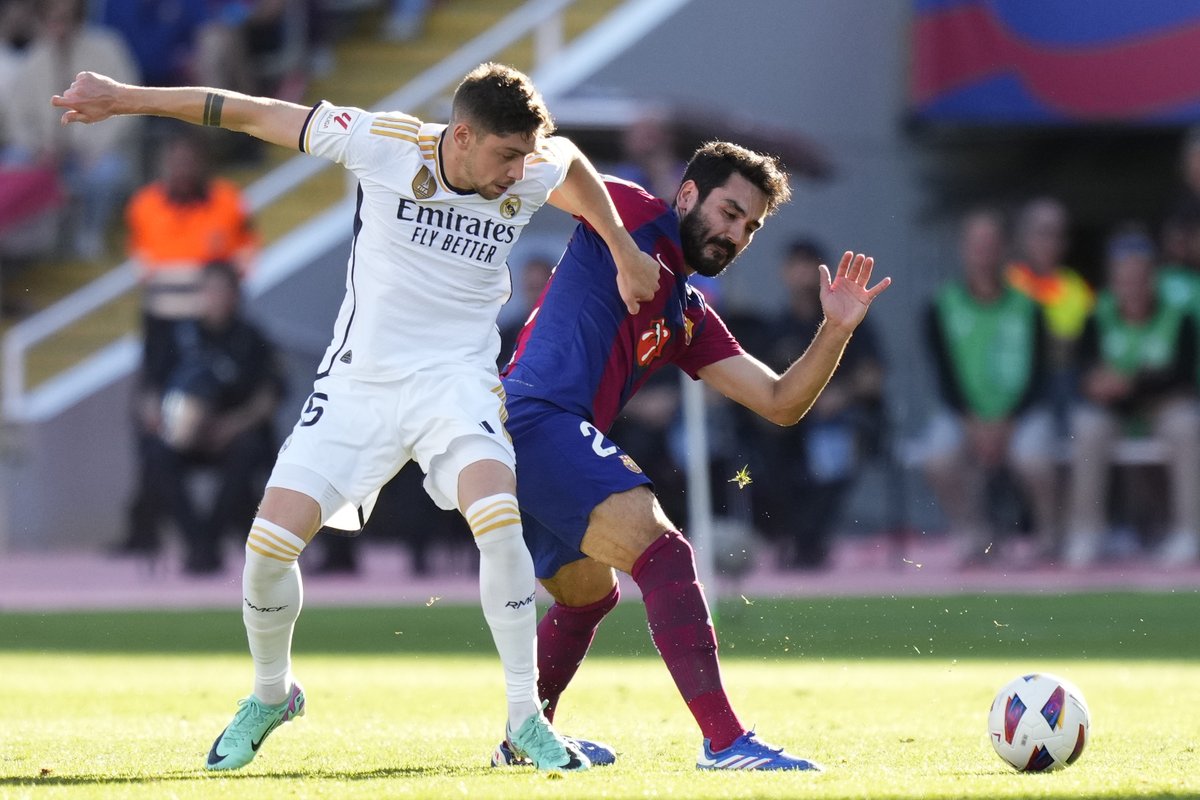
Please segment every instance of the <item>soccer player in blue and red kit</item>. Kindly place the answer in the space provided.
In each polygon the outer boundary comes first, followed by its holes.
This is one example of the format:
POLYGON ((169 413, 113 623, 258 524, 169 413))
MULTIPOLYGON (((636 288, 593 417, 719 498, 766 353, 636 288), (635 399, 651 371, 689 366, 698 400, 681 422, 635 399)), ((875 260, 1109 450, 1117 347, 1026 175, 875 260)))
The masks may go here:
MULTIPOLYGON (((833 275, 821 264, 824 322, 804 354, 781 375, 743 351, 715 311, 687 281, 693 273, 716 277, 750 242, 767 217, 791 197, 787 177, 775 159, 726 142, 712 142, 694 153, 670 206, 633 184, 609 179, 606 186, 626 227, 641 249, 661 264, 658 293, 631 316, 616 291, 613 259, 602 239, 585 223, 579 224, 520 336, 503 376, 508 412, 506 427, 516 447, 519 503, 538 578, 556 600, 538 626, 539 693, 551 718, 560 696, 586 654, 598 625, 620 596, 614 568, 630 574, 643 595, 652 638, 704 738, 697 766, 704 769, 819 770, 819 765, 763 743, 740 722, 725 692, 718 663, 717 642, 689 543, 665 515, 640 467, 605 435, 623 406, 654 372, 672 363, 737 402, 779 425, 794 425, 809 409, 833 373, 848 341, 873 300, 891 283, 887 277, 869 288, 874 259, 846 252, 833 275)), ((492 763, 513 763, 502 742, 492 763)))

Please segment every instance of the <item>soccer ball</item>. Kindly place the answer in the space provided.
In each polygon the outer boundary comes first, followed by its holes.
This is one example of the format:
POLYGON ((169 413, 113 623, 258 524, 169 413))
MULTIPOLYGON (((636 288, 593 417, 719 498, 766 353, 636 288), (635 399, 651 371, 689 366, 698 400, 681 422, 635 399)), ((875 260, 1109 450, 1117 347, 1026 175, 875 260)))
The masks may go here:
POLYGON ((1042 673, 1018 677, 1004 686, 995 697, 988 715, 989 738, 998 755, 1018 770, 1033 772, 1056 770, 1074 763, 1080 756, 1086 744, 1089 730, 1089 710, 1083 695, 1074 684, 1053 675, 1042 673))

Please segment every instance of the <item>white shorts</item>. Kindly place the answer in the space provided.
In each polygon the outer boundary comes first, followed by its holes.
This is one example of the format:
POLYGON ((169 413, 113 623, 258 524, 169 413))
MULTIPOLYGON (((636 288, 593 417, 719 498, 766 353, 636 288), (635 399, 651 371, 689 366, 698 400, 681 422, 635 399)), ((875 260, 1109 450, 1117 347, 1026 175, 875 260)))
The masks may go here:
POLYGON ((481 460, 497 460, 516 470, 512 444, 502 424, 506 416, 502 388, 494 371, 464 367, 419 372, 398 381, 370 382, 337 376, 319 377, 290 436, 283 445, 267 485, 301 492, 320 503, 322 524, 348 530, 360 529, 370 514, 379 491, 409 460, 415 460, 426 474, 424 488, 441 509, 456 509, 458 477, 463 468, 481 460))

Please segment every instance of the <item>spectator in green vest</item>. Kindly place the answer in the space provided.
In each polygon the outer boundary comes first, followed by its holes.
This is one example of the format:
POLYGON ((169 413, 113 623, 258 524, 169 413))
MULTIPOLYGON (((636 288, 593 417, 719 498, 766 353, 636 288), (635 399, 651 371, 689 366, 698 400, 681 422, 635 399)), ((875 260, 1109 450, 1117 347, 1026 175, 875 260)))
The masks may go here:
POLYGON ((1166 303, 1181 304, 1192 308, 1194 314, 1200 310, 1200 201, 1195 206, 1181 205, 1163 222, 1158 276, 1158 283, 1161 296, 1166 303))
POLYGON ((1148 435, 1160 441, 1166 453, 1170 501, 1168 534, 1155 555, 1165 565, 1192 564, 1200 555, 1200 411, 1196 390, 1196 335, 1194 321, 1186 306, 1162 301, 1155 269, 1155 254, 1151 239, 1138 229, 1124 228, 1110 239, 1107 249, 1107 289, 1102 293, 1080 339, 1081 403, 1071 415, 1073 446, 1069 525, 1064 560, 1069 567, 1087 567, 1104 555, 1111 454, 1121 436, 1148 435))
POLYGON ((988 507, 998 487, 1016 485, 1031 512, 1034 538, 1039 553, 1049 552, 1055 544, 1055 509, 1054 422, 1045 396, 1045 322, 1036 302, 1010 285, 1004 277, 1005 233, 1003 217, 995 210, 981 208, 966 215, 961 224, 960 248, 963 276, 940 287, 926 315, 928 344, 937 369, 941 406, 931 422, 923 444, 923 467, 953 533, 960 538, 964 566, 1000 557, 999 540, 995 510, 988 507))

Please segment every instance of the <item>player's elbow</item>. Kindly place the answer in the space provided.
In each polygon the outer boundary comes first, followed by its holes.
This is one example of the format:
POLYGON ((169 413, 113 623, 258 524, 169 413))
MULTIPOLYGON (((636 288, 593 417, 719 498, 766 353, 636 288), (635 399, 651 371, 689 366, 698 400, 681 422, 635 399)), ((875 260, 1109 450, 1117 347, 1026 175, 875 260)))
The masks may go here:
POLYGON ((790 427, 796 425, 804 415, 804 410, 798 411, 793 407, 781 405, 777 405, 764 410, 760 410, 760 415, 769 422, 781 427, 790 427))
POLYGON ((778 393, 778 386, 776 391, 765 405, 765 408, 759 411, 760 415, 769 421, 781 427, 788 427, 796 425, 806 414, 811 408, 815 398, 797 398, 793 396, 784 396, 778 393))

